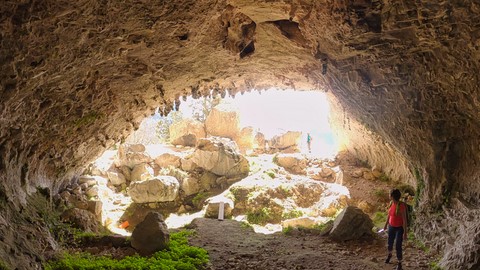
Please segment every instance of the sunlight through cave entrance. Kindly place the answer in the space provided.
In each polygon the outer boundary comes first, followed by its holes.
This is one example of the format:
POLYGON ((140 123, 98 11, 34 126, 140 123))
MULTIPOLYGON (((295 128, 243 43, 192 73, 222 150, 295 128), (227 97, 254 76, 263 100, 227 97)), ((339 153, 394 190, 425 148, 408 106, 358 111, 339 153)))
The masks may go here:
POLYGON ((149 211, 158 211, 164 214, 168 228, 177 228, 187 224, 197 217, 219 217, 219 204, 223 205, 222 216, 244 222, 260 233, 272 233, 294 226, 320 226, 333 218, 345 205, 350 192, 337 181, 342 172, 333 161, 339 148, 329 124, 329 106, 325 94, 318 91, 283 91, 272 89, 263 92, 254 91, 231 97, 212 96, 196 99, 188 98, 180 103, 179 109, 163 117, 158 113, 144 120, 137 131, 130 135, 124 143, 107 152, 90 166, 90 174, 105 176, 106 187, 95 194, 103 201, 102 222, 113 232, 128 235, 149 211))

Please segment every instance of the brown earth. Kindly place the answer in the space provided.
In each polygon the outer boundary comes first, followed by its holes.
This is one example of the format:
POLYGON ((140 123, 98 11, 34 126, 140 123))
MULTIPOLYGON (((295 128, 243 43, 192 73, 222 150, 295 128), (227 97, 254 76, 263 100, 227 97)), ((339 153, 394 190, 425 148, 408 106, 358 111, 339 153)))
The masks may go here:
MULTIPOLYGON (((373 269, 393 269, 396 265, 396 260, 392 260, 394 264, 384 264, 386 254, 386 239, 378 238, 368 241, 355 241, 343 243, 335 243, 325 236, 320 236, 316 231, 297 230, 288 235, 281 233, 267 235, 255 233, 252 229, 236 221, 231 220, 197 219, 190 226, 196 230, 196 235, 189 240, 192 245, 203 247, 209 252, 211 265, 210 269, 273 269, 277 270, 284 269, 330 269, 334 270, 373 269)), ((413 247, 412 243, 407 243, 404 253, 404 269, 428 269, 432 258, 420 249, 413 247)))

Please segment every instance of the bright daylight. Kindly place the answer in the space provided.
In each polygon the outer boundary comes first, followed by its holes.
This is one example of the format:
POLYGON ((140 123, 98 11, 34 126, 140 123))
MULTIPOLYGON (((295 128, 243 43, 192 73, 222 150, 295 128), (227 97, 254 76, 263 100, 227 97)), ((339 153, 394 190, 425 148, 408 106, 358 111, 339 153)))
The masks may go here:
POLYGON ((158 113, 144 121, 138 130, 129 137, 126 142, 107 152, 90 166, 88 173, 95 178, 105 177, 104 185, 97 185, 90 195, 98 196, 102 202, 102 221, 112 232, 128 235, 132 232, 128 229, 141 222, 146 213, 154 209, 165 215, 167 227, 174 228, 184 226, 197 217, 232 218, 253 227, 256 232, 268 234, 294 227, 320 226, 335 217, 344 206, 349 194, 348 189, 340 184, 342 174, 338 165, 334 161, 338 148, 328 120, 329 106, 324 93, 308 91, 281 91, 272 89, 264 92, 252 91, 235 97, 188 99, 180 103, 179 110, 162 117, 158 113))

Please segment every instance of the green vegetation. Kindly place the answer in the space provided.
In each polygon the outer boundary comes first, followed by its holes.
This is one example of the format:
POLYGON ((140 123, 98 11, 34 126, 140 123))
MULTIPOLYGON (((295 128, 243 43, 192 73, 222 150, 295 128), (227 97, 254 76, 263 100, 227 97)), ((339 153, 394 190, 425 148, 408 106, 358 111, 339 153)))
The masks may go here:
POLYGON ((299 210, 293 210, 286 212, 282 213, 282 219, 290 219, 297 218, 303 216, 303 211, 299 210))
POLYGON ((291 226, 286 227, 282 228, 282 233, 286 235, 290 235, 292 233, 293 229, 293 227, 291 226))
POLYGON ((373 192, 374 196, 375 196, 381 201, 389 202, 389 195, 387 191, 383 189, 375 189, 373 192))
POLYGON ((414 205, 416 208, 419 204, 420 196, 425 188, 425 183, 423 178, 418 168, 415 168, 414 171, 414 175, 417 181, 417 188, 415 194, 415 205, 414 205))
POLYGON ((373 221, 375 227, 379 228, 383 228, 386 222, 387 218, 387 213, 385 212, 375 212, 373 215, 372 221, 373 221))
POLYGON ((196 194, 192 200, 192 202, 194 205, 194 206, 198 207, 202 204, 203 204, 206 199, 208 198, 209 194, 206 192, 198 192, 200 193, 196 194))
POLYGON ((118 260, 105 256, 96 256, 86 253, 64 254, 62 259, 58 261, 49 261, 43 266, 47 270, 62 270, 66 269, 70 270, 107 269, 111 270, 122 269, 130 269, 134 270, 149 269, 160 269, 171 270, 182 269, 187 270, 204 269, 209 260, 207 251, 198 247, 188 246, 187 237, 192 234, 189 230, 180 232, 171 234, 168 248, 166 250, 157 252, 150 257, 143 257, 136 255, 132 256, 128 256, 122 259, 118 260))
POLYGON ((271 178, 274 179, 276 175, 275 174, 273 171, 269 170, 264 172, 271 178))
POLYGON ((269 209, 265 207, 255 211, 247 213, 247 219, 249 223, 254 224, 265 225, 271 218, 271 213, 269 209))
POLYGON ((8 270, 9 269, 4 262, 0 260, 0 270, 8 270))
POLYGON ((243 221, 241 223, 241 227, 245 229, 249 229, 253 228, 252 225, 247 222, 243 221))
POLYGON ((391 180, 389 176, 387 176, 383 171, 379 178, 380 181, 385 182, 390 182, 390 180, 391 180))
POLYGON ((435 270, 443 270, 443 268, 439 266, 437 261, 433 261, 435 262, 430 262, 429 267, 430 269, 435 270))
POLYGON ((415 237, 414 233, 411 230, 408 234, 408 240, 411 242, 418 248, 425 252, 429 252, 429 248, 425 246, 425 244, 421 241, 415 237))

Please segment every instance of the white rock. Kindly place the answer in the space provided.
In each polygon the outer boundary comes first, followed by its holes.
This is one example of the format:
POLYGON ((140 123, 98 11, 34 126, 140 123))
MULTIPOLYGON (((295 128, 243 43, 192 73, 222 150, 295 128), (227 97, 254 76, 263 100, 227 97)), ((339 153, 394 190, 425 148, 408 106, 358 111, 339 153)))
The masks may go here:
POLYGON ((179 189, 179 184, 178 180, 174 177, 170 176, 160 176, 149 180, 134 182, 131 184, 128 192, 130 196, 135 203, 141 203, 164 202, 173 201, 177 197, 179 189))

